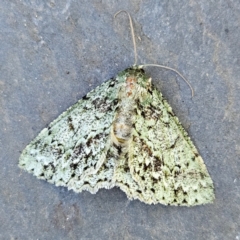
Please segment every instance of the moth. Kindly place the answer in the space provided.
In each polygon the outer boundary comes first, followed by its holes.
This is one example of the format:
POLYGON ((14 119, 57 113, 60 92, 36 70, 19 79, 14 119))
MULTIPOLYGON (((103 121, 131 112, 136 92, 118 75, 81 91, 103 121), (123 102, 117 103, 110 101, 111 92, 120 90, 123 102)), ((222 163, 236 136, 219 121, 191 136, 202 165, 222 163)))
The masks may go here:
MULTIPOLYGON (((214 189, 212 180, 202 159, 187 133, 182 126, 169 105, 160 92, 152 85, 151 80, 145 73, 142 66, 134 65, 94 89, 63 113, 38 135, 23 151, 20 157, 19 166, 39 178, 59 186, 63 186, 78 193, 84 190, 95 193, 102 188, 110 189, 116 186, 126 193, 129 199, 137 199, 148 204, 157 204, 191 206, 214 202, 214 189)), ((130 23, 132 29, 132 23, 129 13, 130 23)))

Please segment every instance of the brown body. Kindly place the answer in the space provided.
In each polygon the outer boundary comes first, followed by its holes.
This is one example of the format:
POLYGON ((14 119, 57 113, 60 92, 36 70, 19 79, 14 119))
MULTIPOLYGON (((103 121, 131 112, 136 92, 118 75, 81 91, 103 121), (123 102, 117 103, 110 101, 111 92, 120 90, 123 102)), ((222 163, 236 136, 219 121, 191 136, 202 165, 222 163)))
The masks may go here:
POLYGON ((119 96, 120 101, 119 104, 119 110, 116 115, 113 124, 112 139, 114 143, 118 146, 122 146, 126 144, 129 140, 131 137, 131 133, 134 114, 133 115, 134 109, 134 105, 137 79, 133 76, 126 77, 126 81, 124 85, 120 91, 119 96))

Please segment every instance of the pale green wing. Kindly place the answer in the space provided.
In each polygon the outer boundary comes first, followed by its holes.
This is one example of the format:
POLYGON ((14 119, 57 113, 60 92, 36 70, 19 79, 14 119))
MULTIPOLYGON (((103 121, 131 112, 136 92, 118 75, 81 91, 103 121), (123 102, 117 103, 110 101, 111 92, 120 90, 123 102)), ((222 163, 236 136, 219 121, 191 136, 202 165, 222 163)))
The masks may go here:
POLYGON ((132 181, 128 180, 132 185, 136 185, 136 191, 132 192, 128 187, 123 188, 120 183, 121 189, 125 191, 129 198, 137 198, 146 203, 161 203, 167 205, 184 205, 189 206, 210 203, 214 201, 214 191, 213 184, 206 167, 201 157, 185 131, 179 122, 178 118, 174 115, 170 106, 162 97, 161 93, 154 88, 147 96, 148 101, 138 101, 136 109, 137 113, 133 126, 133 134, 129 149, 128 164, 130 171, 129 177, 132 177, 132 181))
POLYGON ((130 167, 128 161, 128 155, 126 156, 122 156, 119 160, 118 158, 117 164, 115 167, 115 169, 113 179, 115 181, 115 185, 119 187, 121 190, 125 192, 127 196, 130 200, 137 199, 138 199, 146 203, 148 203, 144 198, 143 192, 140 186, 137 181, 134 180, 132 175, 130 172, 130 167))
POLYGON ((19 166, 39 178, 55 184, 58 186, 65 186, 77 192, 81 192, 83 190, 87 190, 93 193, 102 187, 108 188, 113 187, 112 177, 114 165, 114 159, 110 158, 106 161, 106 154, 110 146, 110 129, 115 113, 118 101, 118 92, 122 83, 121 78, 109 80, 90 92, 82 99, 63 113, 46 128, 42 130, 38 136, 25 148, 21 155, 20 159, 19 166))

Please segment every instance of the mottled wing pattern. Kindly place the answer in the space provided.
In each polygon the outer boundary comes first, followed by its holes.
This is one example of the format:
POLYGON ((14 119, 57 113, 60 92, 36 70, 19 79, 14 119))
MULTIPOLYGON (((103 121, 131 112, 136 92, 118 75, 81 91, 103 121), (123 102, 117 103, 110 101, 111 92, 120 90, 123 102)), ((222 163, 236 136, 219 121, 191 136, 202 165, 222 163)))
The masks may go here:
POLYGON ((119 159, 115 168, 114 176, 115 185, 119 187, 121 190, 125 192, 127 196, 130 200, 137 199, 147 203, 143 197, 143 194, 141 189, 140 186, 137 181, 134 180, 132 175, 130 172, 130 168, 128 158, 128 154, 125 156, 123 156, 119 159))
POLYGON ((38 136, 25 148, 21 155, 20 159, 19 166, 39 178, 55 184, 58 186, 65 186, 77 192, 85 190, 95 193, 99 188, 103 187, 108 188, 113 187, 112 178, 115 159, 111 158, 106 159, 106 155, 111 143, 110 136, 110 130, 118 100, 118 92, 121 84, 120 80, 112 79, 104 83, 90 92, 82 99, 63 113, 46 128, 42 130, 38 136))
POLYGON ((149 92, 148 101, 137 102, 137 112, 133 126, 133 133, 132 140, 129 147, 128 161, 123 161, 119 169, 120 172, 126 172, 121 176, 121 180, 118 184, 121 189, 126 192, 129 198, 137 198, 142 201, 149 204, 154 203, 161 203, 167 205, 184 205, 189 206, 209 203, 214 201, 213 183, 201 157, 185 131, 179 122, 178 118, 174 115, 170 106, 162 97, 161 93, 153 87, 152 93, 149 92), (123 186, 125 181, 125 187, 123 186))

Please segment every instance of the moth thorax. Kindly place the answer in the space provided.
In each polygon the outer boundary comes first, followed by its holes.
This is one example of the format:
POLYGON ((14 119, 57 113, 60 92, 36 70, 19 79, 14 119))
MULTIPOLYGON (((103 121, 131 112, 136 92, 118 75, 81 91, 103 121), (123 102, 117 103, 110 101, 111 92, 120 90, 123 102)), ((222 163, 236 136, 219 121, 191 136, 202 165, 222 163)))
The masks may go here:
POLYGON ((136 87, 137 79, 135 76, 130 76, 126 78, 126 94, 127 96, 125 97, 128 97, 132 95, 136 87))

